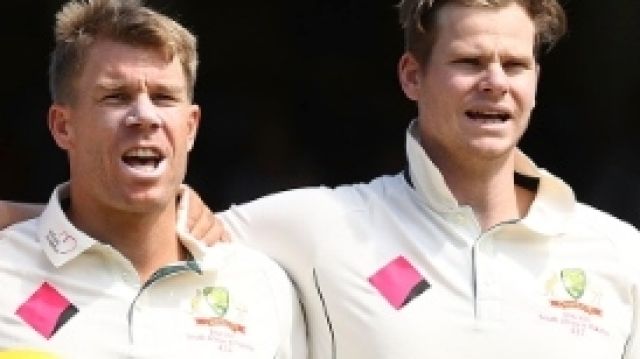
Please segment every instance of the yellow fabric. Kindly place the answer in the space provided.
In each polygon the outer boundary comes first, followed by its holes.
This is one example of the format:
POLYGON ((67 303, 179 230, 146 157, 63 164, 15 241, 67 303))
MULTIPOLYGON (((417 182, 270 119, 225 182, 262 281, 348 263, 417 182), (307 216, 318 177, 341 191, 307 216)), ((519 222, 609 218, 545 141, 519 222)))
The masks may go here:
POLYGON ((33 350, 25 349, 18 349, 14 350, 0 351, 0 359, 61 359, 57 356, 52 354, 33 350))

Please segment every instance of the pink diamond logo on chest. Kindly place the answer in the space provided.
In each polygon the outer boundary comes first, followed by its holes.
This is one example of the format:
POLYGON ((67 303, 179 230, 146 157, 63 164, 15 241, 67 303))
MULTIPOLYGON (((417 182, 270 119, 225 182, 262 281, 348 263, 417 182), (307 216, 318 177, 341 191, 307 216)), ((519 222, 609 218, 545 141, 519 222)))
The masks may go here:
POLYGON ((394 259, 385 265, 368 278, 369 281, 386 300, 397 310, 402 308, 425 291, 430 288, 430 284, 407 259, 402 256, 399 256, 394 259))
POLYGON ((49 339, 65 324, 75 315, 78 313, 78 309, 64 296, 56 289, 45 281, 15 312, 22 320, 45 338, 49 339))

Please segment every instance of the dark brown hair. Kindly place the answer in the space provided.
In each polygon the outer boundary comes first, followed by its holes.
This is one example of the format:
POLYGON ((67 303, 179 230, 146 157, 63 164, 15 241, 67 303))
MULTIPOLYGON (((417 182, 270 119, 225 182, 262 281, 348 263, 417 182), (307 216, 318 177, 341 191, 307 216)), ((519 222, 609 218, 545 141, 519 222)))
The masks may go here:
POLYGON ((507 6, 512 3, 517 3, 525 9, 534 23, 536 30, 534 53, 538 56, 543 50, 550 49, 565 33, 567 28, 565 12, 557 0, 401 0, 398 6, 400 23, 404 31, 405 50, 411 53, 423 64, 427 62, 437 35, 436 19, 439 11, 445 4, 454 4, 471 7, 498 8, 507 6))

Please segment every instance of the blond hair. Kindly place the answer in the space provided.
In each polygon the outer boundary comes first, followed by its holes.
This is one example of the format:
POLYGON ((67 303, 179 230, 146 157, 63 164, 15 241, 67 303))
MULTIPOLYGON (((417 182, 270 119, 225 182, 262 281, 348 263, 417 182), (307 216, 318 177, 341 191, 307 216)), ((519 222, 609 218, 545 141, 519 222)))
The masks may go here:
POLYGON ((57 13, 54 33, 55 39, 55 47, 51 55, 49 70, 49 81, 50 91, 54 102, 63 103, 72 103, 75 99, 74 80, 82 71, 88 50, 98 39, 106 39, 134 46, 138 46, 158 50, 170 62, 176 55, 183 68, 187 82, 189 98, 193 98, 198 60, 197 55, 197 41, 193 34, 175 21, 168 17, 144 6, 140 0, 70 0, 57 13))

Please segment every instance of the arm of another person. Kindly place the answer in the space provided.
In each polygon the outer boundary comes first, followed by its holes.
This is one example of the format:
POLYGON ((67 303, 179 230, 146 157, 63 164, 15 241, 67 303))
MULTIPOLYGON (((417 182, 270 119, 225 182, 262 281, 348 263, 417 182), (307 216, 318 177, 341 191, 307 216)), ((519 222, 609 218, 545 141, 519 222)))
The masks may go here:
POLYGON ((39 204, 30 204, 4 201, 0 201, 0 229, 7 227, 18 222, 36 217, 42 212, 44 206, 39 204))
MULTIPOLYGON (((198 195, 198 194, 189 187, 187 187, 191 194, 192 199, 189 203, 187 226, 190 233, 210 246, 218 242, 224 242, 228 241, 228 237, 220 220, 215 216, 198 195)), ((44 204, 34 204, 5 201, 0 201, 0 230, 18 222, 33 218, 39 215, 44 208, 44 204)))

